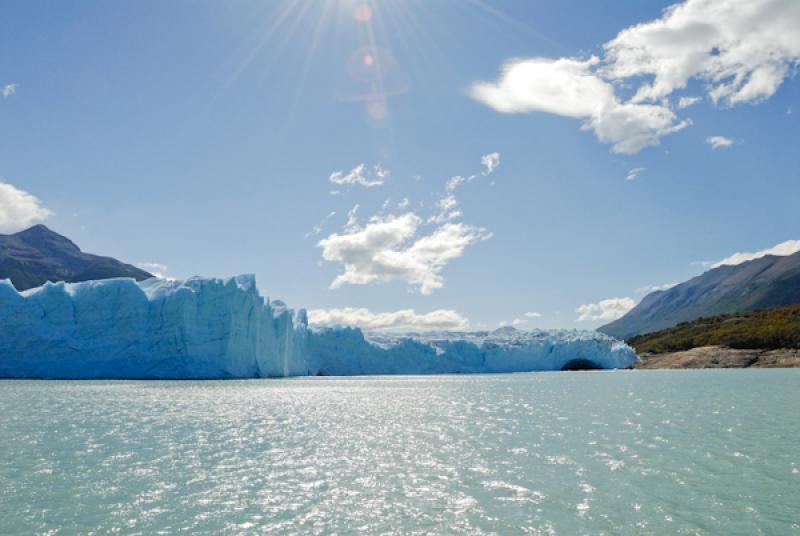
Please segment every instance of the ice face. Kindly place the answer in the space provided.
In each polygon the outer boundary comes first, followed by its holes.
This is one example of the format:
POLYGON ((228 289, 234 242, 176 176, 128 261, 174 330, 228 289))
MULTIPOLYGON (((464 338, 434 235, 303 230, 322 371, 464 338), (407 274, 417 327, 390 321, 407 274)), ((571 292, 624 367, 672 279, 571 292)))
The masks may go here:
POLYGON ((266 301, 258 292, 253 275, 225 279, 191 278, 184 281, 116 279, 69 284, 51 283, 20 293, 7 281, 0 281, 0 378, 148 378, 181 379, 278 377, 310 375, 414 374, 559 370, 572 363, 589 363, 597 368, 627 368, 638 360, 631 347, 597 332, 564 331, 448 333, 406 335, 372 335, 368 338, 357 328, 309 329, 305 310, 293 311, 280 301, 266 301))

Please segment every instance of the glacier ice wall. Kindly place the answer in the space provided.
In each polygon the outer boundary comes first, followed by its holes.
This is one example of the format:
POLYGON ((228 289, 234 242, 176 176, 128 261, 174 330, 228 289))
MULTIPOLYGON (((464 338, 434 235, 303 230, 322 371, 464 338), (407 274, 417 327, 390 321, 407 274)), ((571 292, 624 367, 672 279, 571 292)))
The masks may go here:
POLYGON ((375 335, 368 339, 358 328, 308 329, 305 310, 293 312, 282 302, 265 300, 258 292, 253 275, 224 279, 191 278, 183 281, 115 279, 68 284, 51 283, 19 293, 8 280, 0 281, 0 378, 78 378, 183 379, 280 377, 311 375, 412 374, 560 370, 571 361, 586 360, 601 368, 627 368, 639 360, 629 346, 597 332, 565 331, 445 333, 404 336, 375 335))

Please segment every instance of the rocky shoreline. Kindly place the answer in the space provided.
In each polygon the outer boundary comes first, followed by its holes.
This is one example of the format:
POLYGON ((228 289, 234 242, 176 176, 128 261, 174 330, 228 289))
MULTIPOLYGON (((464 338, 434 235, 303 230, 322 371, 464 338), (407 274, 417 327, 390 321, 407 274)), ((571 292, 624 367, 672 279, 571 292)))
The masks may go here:
POLYGON ((666 353, 644 353, 639 355, 641 362, 634 367, 638 369, 690 369, 713 368, 793 368, 800 367, 800 349, 778 349, 774 350, 756 349, 735 349, 723 346, 705 346, 683 351, 666 353))

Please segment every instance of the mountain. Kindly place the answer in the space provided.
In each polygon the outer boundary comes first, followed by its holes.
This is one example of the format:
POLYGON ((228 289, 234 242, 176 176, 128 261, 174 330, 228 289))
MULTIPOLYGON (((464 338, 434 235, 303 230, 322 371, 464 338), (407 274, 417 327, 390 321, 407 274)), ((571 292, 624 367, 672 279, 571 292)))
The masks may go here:
POLYGON ((690 280, 667 290, 654 292, 648 295, 633 309, 621 318, 597 330, 617 338, 626 339, 638 335, 670 328, 682 322, 688 322, 699 318, 730 313, 750 311, 800 303, 800 252, 787 256, 766 256, 740 264, 720 266, 690 280))
POLYGON ((125 264, 110 257, 98 256, 82 252, 72 241, 42 225, 36 225, 28 229, 11 235, 0 235, 0 279, 9 279, 19 291, 39 286, 48 281, 60 281, 73 282, 120 277, 130 277, 139 281, 153 277, 153 275, 132 265, 125 264))
POLYGON ((728 314, 703 318, 679 324, 675 327, 630 338, 627 342, 640 354, 660 354, 690 350, 695 348, 712 346, 739 349, 758 349, 765 350, 788 349, 800 349, 800 304, 754 311, 728 314))

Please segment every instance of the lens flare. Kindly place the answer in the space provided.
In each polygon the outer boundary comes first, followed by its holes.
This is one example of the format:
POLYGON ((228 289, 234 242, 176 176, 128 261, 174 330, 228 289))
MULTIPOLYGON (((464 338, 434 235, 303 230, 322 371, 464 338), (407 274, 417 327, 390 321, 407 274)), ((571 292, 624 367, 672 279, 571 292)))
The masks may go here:
POLYGON ((363 23, 369 22, 372 18, 373 15, 372 10, 369 5, 365 4, 360 4, 354 8, 352 14, 353 18, 357 21, 363 23))

